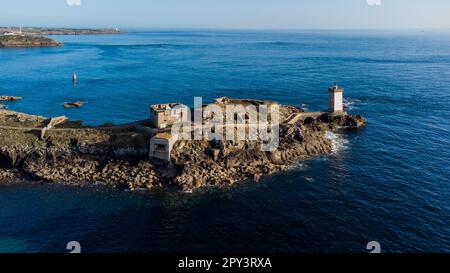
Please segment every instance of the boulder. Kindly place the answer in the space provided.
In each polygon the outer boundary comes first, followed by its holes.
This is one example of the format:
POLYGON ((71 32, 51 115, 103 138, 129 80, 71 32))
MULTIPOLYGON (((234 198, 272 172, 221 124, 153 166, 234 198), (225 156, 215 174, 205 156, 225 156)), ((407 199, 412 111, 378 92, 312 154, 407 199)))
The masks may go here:
POLYGON ((0 101, 8 101, 12 102, 15 101, 22 100, 22 97, 12 96, 0 96, 0 101))
POLYGON ((83 106, 84 102, 78 101, 76 102, 72 102, 66 103, 62 106, 65 108, 79 108, 83 106))

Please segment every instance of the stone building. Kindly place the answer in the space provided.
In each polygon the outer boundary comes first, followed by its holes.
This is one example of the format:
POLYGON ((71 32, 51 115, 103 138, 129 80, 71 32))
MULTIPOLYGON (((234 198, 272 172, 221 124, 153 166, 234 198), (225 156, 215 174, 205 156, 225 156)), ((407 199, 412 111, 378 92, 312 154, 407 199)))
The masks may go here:
POLYGON ((150 108, 150 117, 151 127, 159 129, 164 129, 168 128, 177 122, 185 122, 190 119, 189 114, 189 109, 185 106, 181 104, 175 103, 170 104, 164 104, 152 105, 150 108))
POLYGON ((172 149, 176 141, 176 137, 167 132, 171 126, 178 122, 186 122, 190 120, 190 110, 184 105, 177 103, 173 103, 169 104, 164 104, 152 105, 150 108, 150 124, 156 134, 150 139, 149 156, 151 158, 156 158, 164 161, 169 162, 172 149))
POLYGON ((150 152, 149 157, 152 158, 156 158, 166 162, 170 162, 171 153, 173 146, 174 145, 176 141, 176 137, 173 136, 169 133, 157 133, 150 141, 150 152))

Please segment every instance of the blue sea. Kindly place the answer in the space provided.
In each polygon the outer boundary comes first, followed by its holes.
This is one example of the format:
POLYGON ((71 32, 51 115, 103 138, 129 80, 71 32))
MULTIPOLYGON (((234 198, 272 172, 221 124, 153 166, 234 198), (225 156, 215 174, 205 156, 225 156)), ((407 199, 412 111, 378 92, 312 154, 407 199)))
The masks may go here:
POLYGON ((336 82, 345 89, 346 104, 350 112, 364 115, 369 122, 367 127, 359 131, 335 135, 336 151, 333 155, 302 162, 293 170, 265 178, 259 183, 247 182, 225 189, 207 189, 190 194, 171 192, 136 193, 101 187, 75 187, 46 184, 0 185, 0 252, 66 252, 67 241, 79 241, 83 252, 295 252, 365 252, 368 241, 379 241, 383 252, 450 252, 450 31, 219 31, 207 30, 184 31, 155 30, 121 35, 81 36, 56 36, 66 46, 57 48, 0 49, 0 95, 23 96, 23 101, 7 104, 10 109, 51 117, 65 115, 91 126, 110 122, 120 124, 149 118, 148 105, 163 102, 179 102, 192 105, 194 96, 202 96, 205 102, 221 97, 269 99, 306 108, 311 111, 327 109, 327 87, 336 82), (63 109, 62 103, 76 100, 86 101, 81 109, 63 109), (73 70, 79 76, 75 87, 71 79, 73 70))

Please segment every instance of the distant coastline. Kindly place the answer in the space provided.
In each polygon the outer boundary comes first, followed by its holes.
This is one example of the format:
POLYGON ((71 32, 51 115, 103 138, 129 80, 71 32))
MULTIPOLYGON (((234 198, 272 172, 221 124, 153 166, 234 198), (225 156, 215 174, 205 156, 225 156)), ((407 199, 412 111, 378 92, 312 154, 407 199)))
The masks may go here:
POLYGON ((50 47, 63 46, 64 44, 52 38, 44 37, 47 35, 93 35, 116 34, 123 34, 125 32, 116 28, 114 29, 82 29, 60 28, 39 28, 29 27, 25 28, 19 27, 20 28, 12 27, 0 27, 0 48, 15 48, 20 47, 24 48, 31 47, 50 47))
POLYGON ((6 32, 19 33, 19 32, 25 35, 90 35, 113 34, 123 34, 127 32, 116 28, 88 29, 90 28, 85 29, 71 28, 51 28, 29 27, 0 27, 0 35, 6 32))

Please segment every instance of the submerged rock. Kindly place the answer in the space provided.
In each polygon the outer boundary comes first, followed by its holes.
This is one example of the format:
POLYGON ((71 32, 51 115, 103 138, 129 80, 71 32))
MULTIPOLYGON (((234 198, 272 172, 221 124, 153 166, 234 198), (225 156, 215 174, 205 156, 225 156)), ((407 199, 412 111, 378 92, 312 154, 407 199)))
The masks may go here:
POLYGON ((329 124, 332 129, 336 129, 339 127, 347 129, 358 129, 363 127, 367 124, 367 120, 362 116, 358 115, 348 115, 334 116, 327 114, 325 114, 320 117, 320 121, 322 122, 329 123, 329 124))

